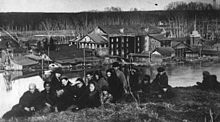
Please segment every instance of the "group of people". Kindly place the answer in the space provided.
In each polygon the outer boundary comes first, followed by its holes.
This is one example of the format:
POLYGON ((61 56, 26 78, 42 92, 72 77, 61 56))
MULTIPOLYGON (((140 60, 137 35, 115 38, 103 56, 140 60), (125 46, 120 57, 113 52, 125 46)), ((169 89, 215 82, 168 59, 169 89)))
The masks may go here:
POLYGON ((210 74, 208 71, 203 71, 202 76, 203 74, 203 78, 202 82, 197 82, 197 88, 201 89, 202 90, 212 90, 216 91, 220 90, 220 84, 217 80, 217 76, 215 75, 210 74))
POLYGON ((171 87, 168 84, 168 77, 163 67, 160 67, 157 69, 158 73, 155 79, 151 83, 151 79, 149 75, 145 75, 141 80, 137 69, 131 68, 128 77, 120 70, 120 65, 117 61, 112 64, 112 68, 108 69, 104 74, 102 71, 98 70, 94 72, 87 72, 85 78, 86 79, 78 78, 73 82, 69 81, 68 77, 62 75, 62 68, 58 68, 54 69, 46 80, 45 78, 44 87, 44 91, 39 92, 34 83, 29 85, 29 90, 23 94, 23 95, 20 99, 18 104, 14 106, 11 110, 4 114, 2 118, 7 119, 14 117, 18 117, 29 116, 33 115, 36 111, 49 112, 54 112, 69 110, 76 111, 80 109, 98 107, 103 104, 108 103, 115 103, 123 101, 126 95, 134 93, 135 98, 139 94, 154 94, 161 99, 171 87))

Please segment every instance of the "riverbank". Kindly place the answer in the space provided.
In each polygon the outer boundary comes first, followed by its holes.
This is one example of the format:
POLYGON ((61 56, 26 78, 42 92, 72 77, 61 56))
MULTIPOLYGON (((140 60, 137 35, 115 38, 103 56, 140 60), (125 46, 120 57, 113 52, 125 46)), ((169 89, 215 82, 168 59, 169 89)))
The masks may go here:
MULTIPOLYGON (((46 114, 46 115, 37 114, 32 117, 27 118, 23 119, 19 118, 20 119, 10 120, 11 121, 35 121, 39 122, 58 121, 64 121, 68 122, 73 121, 101 121, 99 122, 105 121, 109 122, 114 121, 131 121, 129 122, 138 121, 142 121, 157 122, 159 121, 164 122, 168 121, 175 122, 189 122, 200 121, 198 122, 208 121, 211 119, 215 121, 220 121, 220 92, 208 91, 202 91, 193 87, 177 87, 173 89, 174 97, 169 99, 147 98, 145 102, 138 104, 134 102, 129 102, 113 105, 115 104, 110 104, 102 106, 98 108, 92 109, 84 109, 77 112, 66 111, 62 112, 46 114)), ((1 122, 5 120, 0 120, 1 122)))

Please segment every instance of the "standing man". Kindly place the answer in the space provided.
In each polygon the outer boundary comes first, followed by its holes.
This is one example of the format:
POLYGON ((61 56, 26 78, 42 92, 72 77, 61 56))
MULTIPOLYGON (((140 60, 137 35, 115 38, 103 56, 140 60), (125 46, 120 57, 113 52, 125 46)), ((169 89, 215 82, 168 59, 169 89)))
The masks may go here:
POLYGON ((120 69, 120 64, 118 62, 114 62, 112 65, 113 69, 114 69, 116 74, 120 81, 123 85, 123 89, 126 95, 128 93, 128 89, 127 91, 128 87, 128 84, 124 73, 121 71, 120 71, 119 67, 120 69))

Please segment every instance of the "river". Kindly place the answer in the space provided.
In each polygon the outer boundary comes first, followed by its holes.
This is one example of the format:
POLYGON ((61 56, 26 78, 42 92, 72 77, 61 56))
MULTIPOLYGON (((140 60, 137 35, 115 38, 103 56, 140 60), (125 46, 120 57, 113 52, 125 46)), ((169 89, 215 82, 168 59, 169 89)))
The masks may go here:
MULTIPOLYGON (((5 72, 0 72, 0 117, 6 112, 11 109, 12 106, 18 103, 19 99, 26 90, 27 92, 29 83, 35 83, 40 91, 43 90, 43 81, 39 75, 37 73, 29 75, 22 72, 9 72, 3 71, 5 72), (27 77, 22 77, 22 76, 26 76, 27 77)), ((219 76, 220 72, 220 64, 211 64, 207 66, 197 65, 185 65, 181 64, 183 65, 171 65, 166 67, 166 71, 168 75, 169 79, 169 84, 173 87, 181 87, 192 86, 196 84, 196 82, 201 81, 202 79, 202 72, 206 70, 207 71, 208 71, 212 74, 219 76)), ((152 79, 154 78, 157 72, 156 67, 154 68, 142 68, 140 69, 142 74, 150 74, 152 79)), ((84 73, 79 73, 77 74, 71 73, 73 77, 80 76, 84 73)), ((69 73, 68 76, 72 76, 69 73)))

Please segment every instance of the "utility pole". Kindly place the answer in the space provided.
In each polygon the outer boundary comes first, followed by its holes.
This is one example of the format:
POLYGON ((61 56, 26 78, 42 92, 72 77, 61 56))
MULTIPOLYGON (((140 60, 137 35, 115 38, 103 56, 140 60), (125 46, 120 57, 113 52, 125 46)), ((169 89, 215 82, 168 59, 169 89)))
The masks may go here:
POLYGON ((85 62, 86 58, 85 60, 86 55, 85 57, 86 53, 85 52, 86 44, 84 42, 83 55, 83 68, 84 80, 86 83, 86 64, 85 62))

